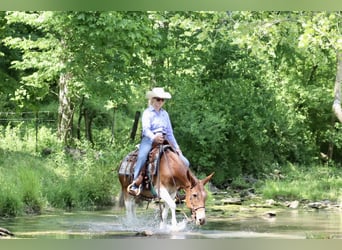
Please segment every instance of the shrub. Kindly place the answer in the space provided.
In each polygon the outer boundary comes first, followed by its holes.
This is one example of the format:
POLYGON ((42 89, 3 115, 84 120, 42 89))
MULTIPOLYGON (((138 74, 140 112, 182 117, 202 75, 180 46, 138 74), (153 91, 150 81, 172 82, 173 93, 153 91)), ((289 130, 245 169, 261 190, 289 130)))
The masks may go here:
POLYGON ((11 188, 6 188, 2 187, 0 187, 0 216, 3 217, 13 217, 22 214, 23 203, 22 202, 21 198, 15 190, 11 188))
POLYGON ((25 206, 25 212, 30 214, 31 213, 40 213, 42 209, 43 205, 43 199, 41 193, 41 184, 38 177, 39 175, 33 171, 27 168, 21 168, 20 170, 19 177, 19 181, 21 190, 20 191, 22 195, 22 199, 25 206))

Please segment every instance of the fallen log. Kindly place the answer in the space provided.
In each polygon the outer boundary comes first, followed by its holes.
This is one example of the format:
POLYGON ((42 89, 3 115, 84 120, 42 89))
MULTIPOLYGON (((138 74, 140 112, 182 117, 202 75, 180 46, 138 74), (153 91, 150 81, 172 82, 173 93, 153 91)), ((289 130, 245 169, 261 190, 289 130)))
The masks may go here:
POLYGON ((8 230, 4 228, 0 227, 0 236, 14 236, 14 234, 8 230))

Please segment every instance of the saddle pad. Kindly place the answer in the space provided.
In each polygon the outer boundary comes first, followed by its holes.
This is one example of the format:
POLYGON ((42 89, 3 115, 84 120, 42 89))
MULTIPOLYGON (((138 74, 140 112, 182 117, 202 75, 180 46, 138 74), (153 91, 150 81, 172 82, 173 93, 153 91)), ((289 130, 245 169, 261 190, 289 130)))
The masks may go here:
POLYGON ((119 174, 124 175, 132 175, 133 173, 134 166, 137 160, 138 153, 138 149, 135 150, 131 152, 124 158, 120 164, 119 170, 119 174))
MULTIPOLYGON (((120 164, 119 170, 119 174, 124 175, 132 175, 134 170, 138 155, 138 149, 136 149, 128 154, 122 161, 120 164)), ((172 149, 169 145, 164 145, 161 151, 159 151, 159 148, 154 148, 150 151, 149 156, 149 160, 146 171, 148 175, 152 176, 157 174, 157 164, 159 159, 165 150, 169 149, 173 150, 172 149)))

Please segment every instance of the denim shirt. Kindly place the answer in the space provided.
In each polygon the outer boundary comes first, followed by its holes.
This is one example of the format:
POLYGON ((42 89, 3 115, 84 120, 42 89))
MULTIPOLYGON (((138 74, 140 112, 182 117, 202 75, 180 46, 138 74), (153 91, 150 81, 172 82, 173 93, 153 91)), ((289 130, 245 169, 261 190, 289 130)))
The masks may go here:
POLYGON ((167 111, 161 108, 159 112, 154 109, 152 105, 149 106, 149 107, 144 110, 142 117, 142 135, 147 137, 151 139, 152 142, 154 138, 156 133, 162 133, 166 135, 166 138, 171 144, 173 146, 177 149, 179 149, 178 143, 177 143, 173 133, 173 131, 170 119, 168 114, 167 111))

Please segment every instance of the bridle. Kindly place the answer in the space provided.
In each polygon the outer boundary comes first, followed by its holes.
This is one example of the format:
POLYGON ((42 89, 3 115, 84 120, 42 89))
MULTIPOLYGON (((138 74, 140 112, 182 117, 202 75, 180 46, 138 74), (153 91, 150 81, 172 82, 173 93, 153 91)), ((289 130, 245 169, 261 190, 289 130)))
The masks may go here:
MULTIPOLYGON (((192 215, 195 219, 196 217, 196 211, 200 209, 205 209, 205 206, 200 206, 196 207, 194 206, 192 197, 190 194, 190 202, 192 215)), ((197 183, 191 187, 190 190, 192 190, 197 184, 197 183)))

